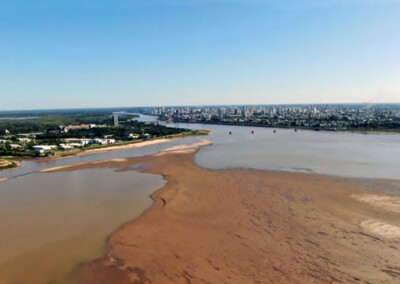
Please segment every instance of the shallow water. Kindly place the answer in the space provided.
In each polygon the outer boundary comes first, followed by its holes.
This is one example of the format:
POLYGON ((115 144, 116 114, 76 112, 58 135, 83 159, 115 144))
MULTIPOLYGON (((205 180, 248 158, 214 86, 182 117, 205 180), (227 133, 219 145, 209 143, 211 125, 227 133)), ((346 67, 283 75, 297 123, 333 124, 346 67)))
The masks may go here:
POLYGON ((279 170, 316 173, 349 177, 378 178, 400 179, 400 134, 360 134, 356 133, 301 130, 296 132, 292 129, 276 129, 276 133, 270 128, 234 126, 187 124, 180 123, 174 126, 196 129, 211 129, 212 133, 209 138, 213 141, 213 145, 202 150, 196 155, 196 162, 203 167, 212 168, 226 168, 230 167, 253 168, 271 170, 279 170))
POLYGON ((66 157, 55 160, 28 160, 22 161, 22 167, 4 171, 0 171, 0 178, 7 177, 11 177, 30 173, 44 169, 49 168, 67 165, 71 165, 80 163, 113 159, 129 157, 135 157, 147 155, 152 155, 157 153, 161 150, 183 143, 193 143, 200 139, 196 137, 189 137, 181 139, 173 140, 165 143, 155 144, 149 146, 126 149, 111 151, 88 154, 88 155, 66 157))
POLYGON ((133 172, 116 172, 112 169, 105 168, 46 174, 38 173, 0 183, 0 283, 53 283, 59 281, 73 269, 78 263, 89 260, 101 255, 105 252, 106 238, 109 234, 122 224, 141 214, 152 202, 149 196, 154 190, 162 187, 164 183, 163 177, 133 172))

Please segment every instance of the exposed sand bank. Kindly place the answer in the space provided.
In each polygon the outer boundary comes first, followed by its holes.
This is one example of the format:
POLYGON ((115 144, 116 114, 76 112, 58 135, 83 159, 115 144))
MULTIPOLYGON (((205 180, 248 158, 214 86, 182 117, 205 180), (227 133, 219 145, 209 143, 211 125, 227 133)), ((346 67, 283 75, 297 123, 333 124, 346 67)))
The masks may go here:
MULTIPOLYGON (((72 156, 80 156, 98 153, 112 151, 128 149, 135 148, 139 148, 168 142, 185 136, 181 135, 177 135, 166 138, 162 138, 148 141, 137 142, 133 142, 128 144, 122 145, 117 145, 99 148, 91 149, 87 149, 77 152, 72 152, 63 156, 57 155, 49 157, 42 157, 38 158, 38 162, 51 160, 55 160, 64 158, 72 156)), ((65 165, 67 166, 62 166, 45 169, 39 172, 54 172, 64 170, 76 165, 65 165)), ((13 162, 17 165, 11 169, 14 169, 20 167, 22 167, 22 163, 18 162, 13 162)), ((11 168, 0 168, 0 169, 5 171, 11 168)), ((0 177, 0 182, 7 180, 7 178, 1 179, 0 177)))
POLYGON ((121 158, 119 159, 114 159, 98 161, 81 163, 82 164, 67 165, 49 168, 41 170, 38 172, 47 173, 58 172, 62 171, 78 169, 80 167, 87 168, 91 167, 91 164, 94 168, 97 165, 105 163, 120 163, 125 161, 128 159, 121 158))
MULTIPOLYGON (((119 146, 113 146, 101 148, 97 149, 85 150, 76 156, 97 153, 97 152, 110 151, 143 147, 168 142, 175 138, 171 138, 169 139, 161 139, 149 141, 141 142, 138 143, 119 146)), ((59 166, 41 170, 39 171, 43 173, 49 172, 48 173, 66 170, 72 170, 76 169, 81 166, 86 167, 90 165, 94 165, 101 164, 105 162, 107 163, 112 162, 122 162, 127 159, 112 159, 110 160, 96 161, 94 162, 78 164, 59 166)), ((206 146, 211 144, 211 140, 203 140, 197 143, 189 145, 185 144, 176 146, 160 151, 159 155, 163 154, 170 151, 188 151, 186 152, 194 151, 202 146, 206 146)), ((0 178, 0 182, 2 181, 0 178)))
POLYGON ((203 140, 193 144, 186 144, 174 146, 161 151, 155 156, 159 156, 171 153, 175 154, 192 153, 196 152, 199 148, 204 146, 208 146, 212 144, 212 141, 210 140, 204 139, 206 140, 203 140))
POLYGON ((12 161, 4 159, 0 159, 0 171, 4 171, 21 167, 23 165, 20 162, 12 161))
POLYGON ((356 195, 352 195, 352 197, 360 201, 365 202, 373 206, 381 208, 386 210, 395 212, 400 213, 400 199, 399 197, 383 195, 369 194, 354 194, 356 195))
MULTIPOLYGON (((87 168, 92 168, 106 166, 111 166, 118 167, 122 166, 122 162, 132 163, 134 159, 124 158, 116 159, 105 160, 90 162, 86 162, 78 164, 69 165, 54 167, 42 170, 39 172, 46 173, 77 170, 87 168)), ((206 139, 193 144, 186 144, 174 146, 166 149, 162 150, 154 156, 159 156, 171 153, 175 154, 184 153, 188 154, 189 153, 193 153, 197 151, 200 147, 207 146, 212 144, 211 140, 206 140, 206 139)))
POLYGON ((168 142, 176 139, 183 138, 190 136, 208 135, 211 131, 205 130, 196 130, 196 131, 188 133, 172 134, 174 135, 165 136, 161 138, 157 138, 153 140, 142 141, 138 142, 133 141, 133 142, 122 145, 112 145, 104 147, 92 149, 86 149, 82 151, 72 154, 75 155, 86 155, 95 153, 126 149, 142 147, 158 144, 168 142))
POLYGON ((377 235, 382 236, 389 239, 400 239, 400 227, 380 222, 373 220, 365 220, 360 223, 361 227, 362 227, 367 231, 369 231, 377 235))
POLYGON ((109 253, 105 256, 77 268, 73 283, 262 283, 400 283, 400 266, 399 241, 396 236, 400 222, 399 213, 375 206, 352 197, 363 194, 366 189, 362 184, 343 179, 318 175, 250 170, 213 170, 200 168, 193 161, 194 152, 174 148, 161 155, 128 159, 122 162, 108 161, 71 167, 66 170, 96 167, 115 167, 119 170, 131 170, 133 165, 140 165, 139 171, 163 175, 167 181, 167 186, 152 195, 155 202, 140 218, 123 226, 109 238, 109 253))
POLYGON ((101 152, 105 152, 109 151, 126 149, 142 147, 158 144, 168 142, 174 139, 176 139, 176 137, 172 137, 174 138, 162 138, 154 140, 140 142, 127 144, 125 145, 118 145, 99 148, 93 149, 88 149, 78 153, 77 156, 91 154, 101 152))

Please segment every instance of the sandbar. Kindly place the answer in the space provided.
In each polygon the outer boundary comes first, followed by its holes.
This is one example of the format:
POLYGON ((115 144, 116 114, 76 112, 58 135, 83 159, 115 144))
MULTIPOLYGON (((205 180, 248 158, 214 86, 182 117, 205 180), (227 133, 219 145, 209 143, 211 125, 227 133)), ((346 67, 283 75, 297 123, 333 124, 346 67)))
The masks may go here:
MULTIPOLYGON (((194 161, 195 151, 185 151, 175 148, 160 155, 131 158, 121 161, 106 161, 95 164, 87 164, 86 167, 114 167, 119 171, 135 170, 164 176, 167 182, 164 188, 152 194, 154 203, 141 217, 120 227, 108 239, 109 252, 102 257, 81 265, 74 272, 72 283, 163 283, 336 283, 399 283, 400 271, 399 241, 397 235, 400 224, 399 213, 390 206, 382 208, 354 196, 366 194, 380 194, 362 184, 348 179, 311 174, 239 169, 218 170, 201 168, 194 161)), ((84 164, 67 170, 84 169, 84 164)))

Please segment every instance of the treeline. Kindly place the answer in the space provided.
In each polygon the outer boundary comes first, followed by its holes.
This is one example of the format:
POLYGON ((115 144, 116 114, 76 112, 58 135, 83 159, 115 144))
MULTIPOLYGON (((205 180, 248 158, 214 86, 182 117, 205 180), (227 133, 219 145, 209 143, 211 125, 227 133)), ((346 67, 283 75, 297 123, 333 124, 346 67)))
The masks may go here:
POLYGON ((78 138, 86 138, 103 137, 109 135, 116 139, 120 140, 124 140, 130 134, 136 134, 141 135, 146 133, 152 136, 163 136, 177 134, 187 131, 186 129, 172 128, 167 127, 160 125, 146 124, 141 122, 133 121, 117 127, 96 127, 89 130, 71 130, 66 133, 60 133, 49 131, 37 136, 37 139, 55 139, 78 138))
POLYGON ((149 137, 156 137, 165 136, 183 133, 187 131, 186 129, 170 128, 161 125, 139 122, 134 119, 137 115, 130 113, 121 114, 119 117, 119 126, 113 126, 114 121, 111 113, 103 110, 96 110, 80 111, 75 110, 71 111, 57 111, 54 113, 50 111, 42 111, 24 113, 14 117, 15 113, 4 115, 0 115, 0 139, 5 141, 0 142, 0 156, 34 156, 33 145, 60 145, 67 138, 88 139, 109 137, 119 141, 126 141, 131 139, 130 134, 138 135, 140 139, 146 139, 149 137), (80 124, 94 124, 97 126, 90 129, 71 130, 65 133, 60 131, 60 126, 65 125, 78 125, 80 124), (30 137, 32 141, 26 140, 20 140, 17 135, 25 133, 34 133, 37 135, 30 137))
POLYGON ((20 147, 22 148, 12 149, 11 147, 11 143, 9 142, 5 142, 7 143, 1 143, 0 146, 0 157, 4 156, 23 157, 34 157, 35 155, 33 151, 32 150, 33 143, 28 143, 22 146, 20 147))
POLYGON ((98 114, 100 115, 92 115, 88 116, 83 114, 82 114, 72 116, 70 115, 52 115, 40 117, 33 117, 29 119, 12 119, 0 120, 0 134, 5 134, 6 129, 12 134, 25 133, 38 132, 42 132, 54 130, 58 130, 60 125, 81 124, 104 124, 111 123, 111 119, 110 115, 98 114))

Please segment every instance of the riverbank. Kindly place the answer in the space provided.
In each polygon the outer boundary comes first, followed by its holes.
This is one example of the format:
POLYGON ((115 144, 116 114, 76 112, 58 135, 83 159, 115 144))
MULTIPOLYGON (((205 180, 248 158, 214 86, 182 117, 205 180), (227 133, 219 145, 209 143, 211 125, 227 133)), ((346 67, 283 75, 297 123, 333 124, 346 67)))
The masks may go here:
MULTIPOLYGON (((167 182, 166 186, 152 195, 154 203, 140 218, 123 226, 109 237, 109 252, 103 257, 80 266, 74 275, 72 283, 279 283, 329 283, 333 282, 356 283, 397 283, 400 276, 400 256, 398 252, 400 241, 399 198, 393 196, 386 198, 373 182, 352 180, 312 174, 307 174, 238 169, 218 170, 203 169, 195 164, 193 158, 198 148, 186 147, 163 152, 159 155, 77 165, 61 170, 75 170, 97 167, 115 167, 119 171, 132 170, 133 165, 141 172, 163 175, 167 182)), ((380 188, 384 186, 385 181, 379 181, 380 188)))
POLYGON ((127 149, 132 148, 143 147, 166 142, 176 139, 190 136, 203 135, 208 135, 210 131, 206 130, 193 130, 178 134, 158 137, 146 140, 137 140, 125 142, 118 143, 110 145, 99 146, 87 148, 80 149, 76 149, 65 151, 57 151, 54 156, 38 158, 41 159, 54 159, 73 156, 79 156, 91 154, 95 153, 106 152, 110 151, 127 149))
MULTIPOLYGON (((162 137, 156 139, 141 141, 136 141, 122 144, 106 146, 89 149, 78 150, 74 152, 64 153, 64 155, 56 155, 48 157, 27 158, 23 160, 31 160, 41 162, 51 161, 69 157, 74 156, 81 156, 119 150, 139 148, 169 142, 173 140, 190 136, 207 135, 211 132, 207 130, 194 130, 187 133, 184 133, 162 137)), ((68 165, 55 168, 40 170, 40 172, 52 172, 61 169, 70 167, 68 165)), ((3 169, 5 170, 20 167, 23 165, 19 162, 15 162, 16 167, 8 168, 3 169)), ((4 178, 0 178, 0 182, 5 182, 8 178, 6 177, 4 178)))
MULTIPOLYGON (((207 130, 192 130, 190 131, 178 134, 159 137, 146 140, 137 140, 125 142, 122 142, 110 145, 94 146, 86 148, 76 148, 71 150, 61 151, 55 151, 54 155, 50 156, 40 157, 19 157, 20 159, 25 160, 33 160, 40 161, 53 160, 67 157, 76 156, 80 156, 98 153, 112 151, 143 147, 167 142, 173 140, 190 136, 207 135, 211 132, 207 130)), ((0 163, 0 170, 5 169, 9 169, 21 166, 21 163, 13 162, 16 166, 6 168, 2 168, 0 163)))
POLYGON ((262 128, 281 129, 304 130, 318 131, 337 132, 346 132, 362 134, 400 134, 400 129, 363 129, 359 128, 340 129, 336 129, 316 127, 289 126, 279 125, 266 125, 262 124, 244 123, 215 122, 207 121, 174 121, 174 123, 202 124, 211 125, 235 126, 250 127, 262 128))
MULTIPOLYGON (((0 159, 0 171, 5 170, 17 168, 22 166, 21 165, 19 162, 12 161, 5 159, 0 159)), ((2 180, 3 179, 0 179, 0 183, 2 180)))

